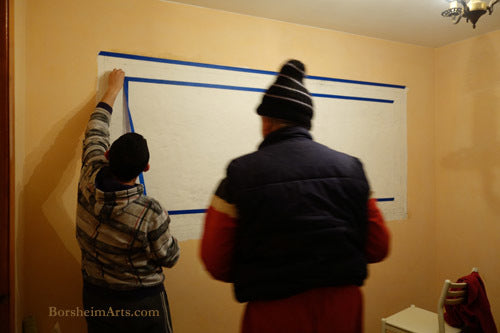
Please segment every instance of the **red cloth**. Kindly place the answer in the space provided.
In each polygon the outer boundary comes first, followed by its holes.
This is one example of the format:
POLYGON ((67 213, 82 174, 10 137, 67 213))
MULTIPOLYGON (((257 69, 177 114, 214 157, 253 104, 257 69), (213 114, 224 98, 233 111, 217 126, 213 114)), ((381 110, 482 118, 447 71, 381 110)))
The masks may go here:
POLYGON ((235 240, 236 223, 236 219, 220 209, 218 210, 212 205, 208 208, 205 220, 204 233, 201 241, 200 256, 208 272, 217 280, 227 282, 231 282, 230 271, 230 266, 232 259, 235 240))
MULTIPOLYGON (((362 333, 363 305, 361 289, 356 286, 339 286, 313 289, 284 299, 269 301, 254 301, 247 304, 242 324, 242 333, 304 333, 315 332, 362 333)), ((215 196, 207 212, 205 219, 204 233, 201 242, 201 258, 206 268, 215 279, 231 283, 230 267, 237 224, 237 215, 234 211, 234 206, 215 196)), ((381 261, 388 255, 390 235, 382 215, 376 204, 376 199, 369 199, 368 204, 368 214, 367 237, 365 248, 367 262, 372 263, 381 261)))
POLYGON ((368 218, 367 237, 365 247, 365 252, 367 263, 374 263, 382 261, 389 254, 390 235, 382 215, 376 204, 376 199, 371 198, 368 202, 368 207, 367 212, 368 218))
POLYGON ((468 284, 467 289, 467 301, 463 304, 453 306, 451 305, 445 305, 446 312, 444 316, 445 321, 450 325, 456 327, 466 327, 468 333, 497 333, 497 329, 492 315, 484 284, 477 271, 472 273, 457 280, 457 282, 465 282, 468 284))
POLYGON ((313 289, 284 299, 269 301, 255 301, 249 302, 245 310, 242 326, 242 333, 343 333, 361 333, 363 313, 362 296, 360 288, 356 286, 344 286, 340 287, 330 287, 313 289))

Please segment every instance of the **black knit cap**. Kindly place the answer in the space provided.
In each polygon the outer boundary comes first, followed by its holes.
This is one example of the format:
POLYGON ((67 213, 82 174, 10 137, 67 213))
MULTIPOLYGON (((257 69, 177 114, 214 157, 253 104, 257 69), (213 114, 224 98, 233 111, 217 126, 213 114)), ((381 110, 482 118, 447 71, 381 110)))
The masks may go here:
POLYGON ((109 150, 109 166, 112 174, 120 180, 123 181, 130 181, 139 175, 147 167, 150 157, 146 139, 139 134, 135 133, 128 133, 124 134, 114 141, 109 150))
POLYGON ((262 116, 287 120, 307 128, 311 129, 311 121, 313 114, 313 108, 311 96, 303 83, 303 79, 305 75, 305 67, 303 63, 297 60, 288 60, 282 67, 274 84, 270 86, 264 95, 261 103, 257 109, 257 113, 262 116))

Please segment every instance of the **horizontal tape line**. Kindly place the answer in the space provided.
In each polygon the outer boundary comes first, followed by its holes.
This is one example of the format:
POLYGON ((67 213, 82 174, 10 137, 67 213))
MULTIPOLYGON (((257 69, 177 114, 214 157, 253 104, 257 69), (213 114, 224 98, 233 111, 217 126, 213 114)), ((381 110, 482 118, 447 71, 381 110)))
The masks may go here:
MULTIPOLYGON (((105 51, 101 51, 98 55, 103 56, 128 59, 153 62, 164 63, 196 67, 215 69, 251 73, 269 75, 276 75, 279 73, 274 71, 259 70, 239 67, 216 65, 203 63, 184 61, 151 57, 119 53, 105 51)), ((307 79, 354 84, 366 85, 401 89, 405 89, 407 86, 364 81, 352 80, 333 78, 318 76, 306 76, 307 79)))
MULTIPOLYGON (((168 211, 168 214, 171 215, 180 215, 197 214, 201 214, 206 213, 207 209, 193 209, 189 210, 174 210, 168 211)), ((377 198, 376 200, 380 202, 393 201, 395 201, 395 198, 377 198)))
POLYGON ((105 51, 101 51, 99 54, 100 56, 104 56, 136 60, 153 62, 164 63, 196 67, 215 69, 243 72, 259 74, 271 75, 275 75, 278 73, 271 71, 259 70, 244 68, 228 66, 217 65, 201 63, 168 59, 159 58, 126 54, 110 52, 105 51))
POLYGON ((201 214, 206 212, 208 210, 206 209, 192 209, 190 210, 174 210, 168 211, 168 214, 171 215, 179 215, 196 214, 201 214))
POLYGON ((260 88, 245 87, 225 85, 213 84, 194 82, 167 80, 155 79, 135 77, 127 77, 129 82, 138 82, 145 83, 162 84, 169 85, 186 86, 197 87, 218 89, 233 90, 247 91, 256 92, 264 92, 267 90, 260 88))
POLYGON ((314 97, 325 98, 336 99, 353 100, 370 102, 385 103, 393 104, 394 100, 379 99, 373 98, 364 97, 350 96, 336 95, 324 94, 312 93, 310 94, 314 97))
POLYGON ((310 75, 306 76, 307 79, 325 81, 337 82, 344 83, 353 84, 366 85, 384 87, 399 89, 404 89, 407 87, 403 85, 388 84, 364 81, 353 80, 343 79, 333 78, 318 76, 308 76, 310 75))
MULTIPOLYGON (((129 82, 137 82, 144 83, 161 84, 170 85, 185 86, 206 88, 241 91, 258 92, 264 93, 267 89, 259 88, 225 85, 194 82, 170 80, 153 79, 149 78, 133 77, 128 77, 125 79, 129 82)), ((352 100, 371 102, 382 103, 394 103, 394 100, 379 99, 375 98, 363 97, 352 96, 336 95, 327 94, 311 93, 311 96, 321 98, 352 100)))

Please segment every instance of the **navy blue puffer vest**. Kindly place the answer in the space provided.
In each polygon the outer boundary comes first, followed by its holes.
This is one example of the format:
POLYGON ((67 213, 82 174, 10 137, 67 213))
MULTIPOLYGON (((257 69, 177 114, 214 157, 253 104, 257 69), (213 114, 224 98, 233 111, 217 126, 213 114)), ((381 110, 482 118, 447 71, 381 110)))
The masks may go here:
POLYGON ((284 298, 312 288, 345 285, 362 285, 367 273, 364 253, 369 187, 362 165, 357 158, 335 151, 314 141, 306 129, 299 127, 286 127, 269 134, 256 152, 233 160, 228 167, 227 185, 239 213, 234 262, 234 285, 236 298, 241 302, 284 298))

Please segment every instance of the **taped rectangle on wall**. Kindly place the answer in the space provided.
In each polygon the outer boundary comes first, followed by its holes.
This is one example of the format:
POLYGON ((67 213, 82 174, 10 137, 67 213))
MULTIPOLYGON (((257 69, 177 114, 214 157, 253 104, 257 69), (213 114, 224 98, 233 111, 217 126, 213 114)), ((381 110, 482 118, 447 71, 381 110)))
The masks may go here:
MULTIPOLYGON (((224 177, 226 167, 231 159, 255 150, 261 141, 260 120, 255 111, 267 87, 274 82, 276 72, 181 61, 107 52, 101 52, 98 57, 99 93, 103 91, 103 75, 114 68, 122 68, 126 74, 123 98, 117 98, 111 124, 111 140, 130 130, 146 136, 151 154, 151 170, 141 176, 148 194, 160 201, 172 216, 172 232, 179 240, 200 239, 205 210, 219 180, 224 177)), ((372 189, 387 220, 401 220, 407 217, 406 190, 407 165, 406 138, 406 87, 398 85, 309 76, 305 80, 305 85, 313 96, 314 112, 312 135, 315 140, 332 148, 359 157, 363 163, 372 189)))

